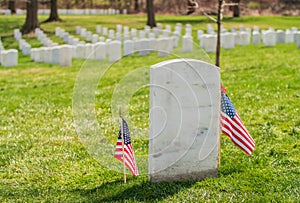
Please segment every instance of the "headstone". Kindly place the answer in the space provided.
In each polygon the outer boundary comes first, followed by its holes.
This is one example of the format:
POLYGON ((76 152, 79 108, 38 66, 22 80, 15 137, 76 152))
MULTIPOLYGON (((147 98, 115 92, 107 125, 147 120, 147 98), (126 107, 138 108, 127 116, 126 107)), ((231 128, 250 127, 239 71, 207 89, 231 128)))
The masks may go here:
POLYGON ((218 169, 218 152, 220 101, 220 74, 219 70, 216 66, 200 61, 192 59, 176 59, 162 62, 151 67, 150 72, 150 128, 149 151, 149 180, 154 182, 167 181, 190 180, 188 179, 200 180, 209 177, 217 177, 218 169))
POLYGON ((206 39, 208 35, 207 34, 203 34, 200 39, 200 48, 205 48, 205 45, 206 39))
POLYGON ((233 49, 235 47, 235 43, 234 36, 232 33, 227 32, 227 33, 222 34, 222 42, 224 49, 233 49))
POLYGON ((134 51, 134 42, 131 40, 128 40, 124 41, 124 56, 131 55, 133 55, 134 51))
POLYGON ((252 44, 257 45, 255 44, 260 44, 261 37, 259 32, 257 31, 253 31, 252 36, 252 44))
POLYGON ((108 28, 107 27, 103 27, 102 30, 102 34, 103 36, 107 36, 108 34, 108 28))
POLYGON ((52 51, 50 47, 45 47, 45 57, 46 55, 44 62, 49 64, 52 63, 52 51))
POLYGON ((201 37, 204 33, 204 31, 202 30, 198 30, 197 33, 197 38, 200 42, 201 37))
POLYGON ((93 34, 92 37, 92 43, 94 44, 98 42, 99 38, 100 37, 96 34, 93 34))
POLYGON ((287 29, 285 33, 285 43, 293 43, 294 41, 294 35, 292 31, 288 29, 287 29))
POLYGON ((183 36, 182 39, 182 51, 185 52, 192 52, 193 50, 193 38, 190 36, 183 36))
POLYGON ((159 38, 157 41, 157 45, 158 57, 164 57, 169 55, 168 44, 169 43, 168 38, 159 38))
POLYGON ((111 29, 109 31, 109 37, 110 39, 114 39, 115 37, 115 31, 111 29))
POLYGON ((81 44, 77 44, 76 47, 76 58, 80 59, 84 59, 86 56, 85 45, 81 44))
POLYGON ((70 45, 61 45, 60 47, 59 64, 62 66, 71 66, 72 64, 72 46, 70 45))
POLYGON ((238 32, 237 35, 237 45, 245 46, 250 44, 250 34, 246 33, 248 32, 242 31, 240 32, 238 32))
POLYGON ((277 30, 276 33, 276 43, 284 43, 285 39, 285 34, 283 30, 277 30))
POLYGON ((139 55, 142 56, 148 55, 150 52, 150 50, 149 39, 140 39, 140 46, 139 55))
POLYGON ((276 32, 268 30, 269 31, 265 31, 263 35, 263 42, 265 46, 275 46, 276 42, 276 32))
POLYGON ((214 30, 213 26, 209 24, 207 24, 207 33, 210 34, 214 34, 215 33, 214 30))
POLYGON ((30 57, 31 61, 36 61, 38 60, 36 60, 37 56, 38 49, 36 48, 32 48, 30 53, 30 57))
POLYGON ((86 41, 91 42, 92 40, 92 32, 91 31, 87 31, 86 34, 86 41))
POLYGON ((102 26, 101 25, 97 25, 96 28, 96 32, 97 34, 101 34, 102 28, 102 26))
POLYGON ((7 50, 2 50, 1 53, 1 63, 3 67, 8 67, 17 66, 18 64, 18 51, 15 49, 11 49, 7 50))
POLYGON ((116 27, 116 29, 118 33, 122 33, 122 29, 123 29, 121 24, 117 24, 116 27))
POLYGON ((86 37, 87 29, 85 28, 81 28, 80 35, 81 37, 85 38, 86 37))
POLYGON ((190 24, 186 24, 186 31, 185 29, 186 33, 185 31, 185 36, 192 36, 192 25, 190 24))
POLYGON ((60 47, 59 46, 55 46, 53 47, 52 48, 52 64, 59 64, 60 52, 60 47))
POLYGON ((205 40, 204 45, 205 43, 205 47, 204 48, 207 53, 215 53, 216 51, 217 40, 217 36, 215 35, 207 35, 205 39, 204 37, 205 40))
POLYGON ((94 52, 92 44, 89 44, 89 43, 85 45, 85 52, 86 54, 85 59, 94 59, 95 57, 94 56, 94 52))
POLYGON ((120 60, 122 55, 121 52, 121 42, 119 41, 113 41, 109 42, 108 46, 108 50, 109 60, 110 62, 114 62, 120 60))

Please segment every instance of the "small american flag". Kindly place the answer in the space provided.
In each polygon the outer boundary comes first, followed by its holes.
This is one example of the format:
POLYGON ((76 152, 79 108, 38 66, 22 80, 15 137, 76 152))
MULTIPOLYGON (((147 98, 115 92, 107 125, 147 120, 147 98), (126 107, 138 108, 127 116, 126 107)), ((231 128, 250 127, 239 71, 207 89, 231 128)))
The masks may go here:
MULTIPOLYGON (((130 139, 130 134, 127 123, 126 122, 123 118, 122 121, 123 130, 124 148, 124 153, 125 165, 131 172, 134 176, 137 176, 138 174, 138 169, 136 163, 132 146, 130 139)), ((121 128, 120 126, 116 148, 116 149, 114 157, 122 162, 123 162, 123 154, 122 145, 121 128)))
POLYGON ((228 136, 233 142, 236 145, 249 155, 251 155, 252 151, 254 150, 255 144, 254 140, 253 139, 243 124, 238 114, 226 93, 226 91, 224 87, 222 87, 221 100, 221 122, 222 132, 228 136))

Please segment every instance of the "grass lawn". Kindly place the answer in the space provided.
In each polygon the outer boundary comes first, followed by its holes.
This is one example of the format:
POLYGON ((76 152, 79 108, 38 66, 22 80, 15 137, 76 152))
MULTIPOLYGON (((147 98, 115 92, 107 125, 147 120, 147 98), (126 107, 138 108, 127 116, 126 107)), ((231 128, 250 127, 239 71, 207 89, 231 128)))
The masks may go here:
MULTIPOLYGON (((196 48, 194 53, 184 55, 180 52, 165 58, 159 58, 154 53, 144 57, 133 56, 123 58, 120 62, 112 64, 74 59, 71 67, 67 67, 31 62, 29 57, 19 55, 19 66, 8 68, 0 67, 0 202, 297 202, 300 198, 300 81, 300 51, 295 44, 279 44, 274 47, 265 47, 261 45, 238 46, 231 50, 222 50, 221 61, 221 73, 222 83, 227 87, 227 92, 248 130, 256 142, 256 147, 251 157, 247 156, 230 141, 226 136, 222 135, 221 150, 221 164, 218 178, 209 178, 202 181, 193 181, 154 183, 148 182, 146 172, 135 178, 128 174, 128 183, 124 184, 122 174, 112 169, 114 164, 118 162, 111 157, 100 157, 92 153, 102 151, 93 148, 104 143, 87 143, 76 125, 79 106, 73 105, 80 101, 80 85, 88 84, 94 94, 82 96, 82 101, 88 101, 91 109, 95 111, 93 115, 88 114, 86 119, 94 119, 96 123, 86 123, 86 130, 96 136, 98 132, 112 146, 106 150, 113 149, 117 138, 118 122, 114 117, 116 110, 113 105, 119 102, 115 97, 115 92, 132 72, 132 77, 140 76, 140 67, 146 80, 148 76, 147 67, 163 60, 181 57, 190 57, 214 62, 215 54, 206 55, 201 50, 196 48)), ((148 134, 149 88, 142 86, 132 96, 128 110, 124 113, 130 118, 133 137, 133 144, 136 154, 146 161, 148 146, 148 134)), ((117 23, 125 24, 131 27, 142 28, 145 22, 145 15, 131 15, 125 18, 121 16, 62 16, 63 23, 42 24, 42 29, 55 41, 62 43, 53 35, 56 25, 75 35, 75 26, 79 25, 95 32, 97 23, 114 28, 117 23)), ((239 19, 224 18, 224 27, 229 29, 233 26, 252 27, 256 25, 262 28, 286 29, 294 26, 300 28, 300 17, 243 17, 239 19)), ((12 37, 14 28, 20 28, 24 21, 24 16, 2 16, 0 20, 0 33, 2 42, 5 48, 18 48, 17 44, 12 37)), ((178 22, 193 24, 195 38, 197 29, 204 29, 209 22, 205 17, 189 16, 156 16, 159 23, 174 25, 178 22)), ((35 47, 42 46, 33 36, 25 36, 26 40, 35 47)), ((48 16, 41 16, 40 21, 44 20, 48 16)), ((103 154, 107 153, 104 148, 103 154)))

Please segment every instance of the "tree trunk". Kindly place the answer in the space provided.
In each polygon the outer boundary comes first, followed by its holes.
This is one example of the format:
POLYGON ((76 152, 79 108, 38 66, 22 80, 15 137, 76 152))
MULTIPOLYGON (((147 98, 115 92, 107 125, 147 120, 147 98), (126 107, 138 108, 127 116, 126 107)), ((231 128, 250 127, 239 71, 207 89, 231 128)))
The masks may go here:
POLYGON ((134 10, 135 12, 139 12, 139 1, 138 0, 134 0, 134 10))
POLYGON ((57 0, 51 0, 50 5, 51 3, 50 8, 50 15, 48 19, 44 21, 44 23, 48 22, 61 21, 61 19, 59 18, 57 6, 57 0))
POLYGON ((25 23, 22 28, 21 30, 22 34, 27 34, 31 32, 34 32, 35 28, 37 28, 39 27, 38 16, 38 0, 28 0, 26 3, 26 19, 25 23))
POLYGON ((15 0, 9 0, 8 7, 8 8, 11 12, 13 14, 17 13, 16 12, 15 4, 15 0))
POLYGON ((153 0, 147 0, 147 25, 149 25, 152 29, 152 27, 156 27, 155 14, 153 0))
MULTIPOLYGON (((240 17, 240 6, 238 5, 234 6, 233 7, 233 17, 240 17)), ((234 3, 238 3, 239 5, 240 1, 241 0, 235 0, 234 3)))

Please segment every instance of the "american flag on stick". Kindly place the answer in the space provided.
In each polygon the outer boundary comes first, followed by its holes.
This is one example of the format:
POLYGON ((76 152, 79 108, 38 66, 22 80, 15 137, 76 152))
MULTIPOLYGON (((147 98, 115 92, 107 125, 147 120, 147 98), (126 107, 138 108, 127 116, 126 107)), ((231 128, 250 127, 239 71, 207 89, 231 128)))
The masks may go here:
POLYGON ((243 150, 246 154, 251 155, 252 151, 254 150, 255 144, 255 143, 253 139, 243 124, 238 114, 226 93, 226 89, 222 86, 221 101, 221 125, 222 133, 226 134, 233 142, 236 145, 243 150))
MULTIPOLYGON (((130 134, 128 126, 126 122, 122 117, 121 119, 121 124, 119 132, 118 137, 115 154, 114 157, 124 163, 124 164, 131 172, 134 176, 137 176, 138 174, 138 169, 136 163, 132 146, 130 138, 130 134), (124 140, 124 145, 123 143, 124 140), (122 135, 123 133, 123 137, 122 135)), ((125 175, 126 171, 124 169, 124 177, 126 177, 125 175)), ((124 178, 124 179, 126 183, 126 178, 124 178)))

